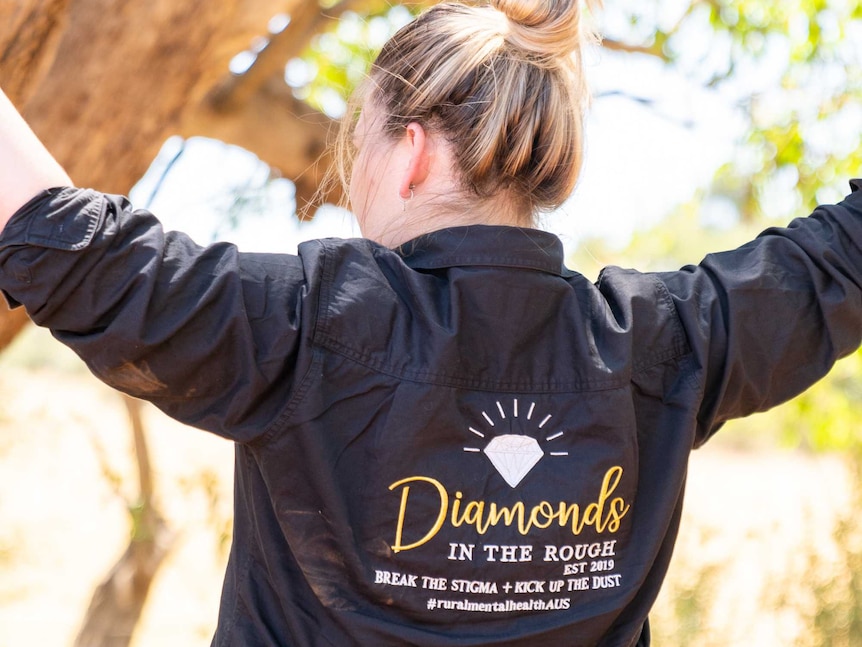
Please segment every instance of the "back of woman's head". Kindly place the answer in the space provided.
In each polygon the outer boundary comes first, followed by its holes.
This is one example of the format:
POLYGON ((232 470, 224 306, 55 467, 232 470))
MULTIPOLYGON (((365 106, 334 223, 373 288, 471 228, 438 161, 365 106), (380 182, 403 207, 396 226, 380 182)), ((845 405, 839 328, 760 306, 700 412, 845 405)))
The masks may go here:
POLYGON ((493 0, 478 7, 450 2, 436 5, 389 39, 375 62, 361 97, 378 111, 384 131, 397 139, 411 121, 448 140, 457 163, 459 180, 466 194, 481 199, 504 195, 529 214, 558 207, 573 191, 581 168, 583 149, 582 123, 588 97, 582 66, 583 29, 580 0, 493 0))

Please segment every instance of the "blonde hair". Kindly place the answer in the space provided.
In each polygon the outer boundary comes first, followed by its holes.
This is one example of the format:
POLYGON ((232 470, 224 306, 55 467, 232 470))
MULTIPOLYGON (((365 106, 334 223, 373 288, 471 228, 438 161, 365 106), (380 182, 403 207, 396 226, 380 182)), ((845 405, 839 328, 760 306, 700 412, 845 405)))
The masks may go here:
MULTIPOLYGON (((498 197, 502 191, 532 218, 538 212, 557 208, 574 190, 583 162, 583 119, 589 96, 583 73, 582 50, 586 32, 582 27, 580 0, 491 0, 489 4, 470 6, 458 3, 437 4, 397 32, 383 47, 364 86, 355 95, 339 139, 342 182, 347 186, 353 156, 348 153, 352 129, 361 106, 371 104, 381 111, 384 132, 397 139, 410 122, 419 122, 428 130, 442 135, 451 145, 462 184, 467 193, 481 199, 498 197)), ((596 8, 601 0, 588 0, 596 8)))

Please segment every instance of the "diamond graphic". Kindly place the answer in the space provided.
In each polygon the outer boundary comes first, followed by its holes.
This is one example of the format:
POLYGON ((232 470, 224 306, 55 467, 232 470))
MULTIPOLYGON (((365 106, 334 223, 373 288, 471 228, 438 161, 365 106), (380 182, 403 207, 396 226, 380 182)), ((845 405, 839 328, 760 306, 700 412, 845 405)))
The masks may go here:
POLYGON ((499 473, 512 488, 516 487, 542 457, 544 453, 535 439, 527 436, 510 434, 495 437, 483 450, 499 473))

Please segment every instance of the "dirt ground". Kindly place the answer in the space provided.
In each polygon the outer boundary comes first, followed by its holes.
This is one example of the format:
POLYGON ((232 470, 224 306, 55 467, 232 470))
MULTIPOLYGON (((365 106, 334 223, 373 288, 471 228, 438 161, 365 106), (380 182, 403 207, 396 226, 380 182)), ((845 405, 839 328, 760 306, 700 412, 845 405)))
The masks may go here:
MULTIPOLYGON (((130 452, 131 435, 121 399, 78 367, 77 360, 55 350, 53 340, 29 332, 27 344, 0 359, 0 647, 70 646, 94 588, 125 548, 129 530, 125 499, 132 499, 136 478, 130 452)), ((740 452, 716 444, 693 455, 684 524, 672 577, 656 614, 656 622, 672 622, 675 599, 681 589, 710 585, 710 609, 702 619, 710 645, 784 647, 800 629, 792 617, 763 613, 762 605, 775 581, 799 571, 804 547, 814 545, 828 552, 830 519, 846 499, 845 473, 838 459, 778 451, 740 452), (700 579, 704 566, 710 569, 708 579, 700 579)), ((233 453, 229 442, 180 426, 148 407, 146 417, 161 506, 178 538, 158 576, 134 644, 138 647, 207 647, 212 636, 226 555, 223 535, 229 524, 233 453)))

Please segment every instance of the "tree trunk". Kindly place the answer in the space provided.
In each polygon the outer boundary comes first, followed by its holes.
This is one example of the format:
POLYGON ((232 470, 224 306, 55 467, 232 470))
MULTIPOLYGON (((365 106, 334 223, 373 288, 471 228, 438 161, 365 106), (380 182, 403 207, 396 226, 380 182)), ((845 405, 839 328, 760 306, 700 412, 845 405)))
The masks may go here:
POLYGON ((155 506, 151 464, 141 412, 142 402, 123 395, 132 428, 138 468, 140 493, 138 503, 129 507, 132 524, 130 542, 125 552, 93 594, 83 625, 74 643, 75 647, 126 647, 130 643, 156 573, 173 544, 174 536, 155 506))
POLYGON ((69 0, 4 0, 0 5, 0 79, 5 93, 17 104, 23 103, 42 80, 53 62, 56 50, 66 25, 69 0))
POLYGON ((168 553, 170 542, 165 540, 171 534, 162 519, 149 524, 153 537, 147 540, 132 540, 123 555, 94 593, 87 611, 84 624, 74 642, 74 647, 127 647, 131 641, 157 570, 168 553))
POLYGON ((141 177, 166 137, 177 132, 184 111, 197 104, 227 71, 231 56, 245 47, 284 3, 277 0, 184 0, 149 0, 145 2, 121 2, 117 0, 69 0, 68 24, 59 43, 52 67, 23 106, 24 116, 77 183, 109 192, 125 193, 141 177))

